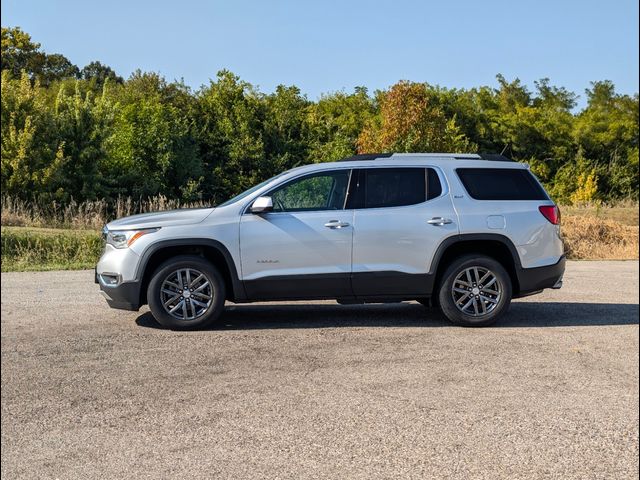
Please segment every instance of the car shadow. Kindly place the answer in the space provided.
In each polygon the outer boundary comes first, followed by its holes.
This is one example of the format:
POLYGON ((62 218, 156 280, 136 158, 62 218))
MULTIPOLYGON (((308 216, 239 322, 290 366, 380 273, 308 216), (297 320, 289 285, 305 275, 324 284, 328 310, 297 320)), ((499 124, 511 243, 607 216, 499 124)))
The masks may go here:
MULTIPOLYGON (((396 303, 390 304, 346 305, 330 304, 286 304, 228 305, 220 321, 207 330, 239 330, 301 328, 372 327, 445 327, 453 325, 436 309, 428 309, 417 303, 396 303)), ((508 313, 492 327, 500 328, 630 325, 639 324, 639 304, 574 303, 558 302, 517 302, 512 303, 508 313)), ((141 327, 163 329, 156 321, 149 311, 136 318, 136 324, 141 327)))

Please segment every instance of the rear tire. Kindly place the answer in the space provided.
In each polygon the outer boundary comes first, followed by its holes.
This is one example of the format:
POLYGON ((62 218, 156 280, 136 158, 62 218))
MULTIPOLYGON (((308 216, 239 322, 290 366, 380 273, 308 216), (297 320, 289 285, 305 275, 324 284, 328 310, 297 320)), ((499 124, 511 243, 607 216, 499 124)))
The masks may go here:
POLYGON ((512 286, 510 276, 502 265, 494 259, 486 256, 478 255, 466 255, 454 260, 446 270, 439 288, 438 299, 442 312, 453 324, 476 327, 490 325, 500 318, 508 309, 512 296, 512 286))
POLYGON ((202 257, 191 255, 181 255, 172 258, 160 265, 153 275, 148 287, 147 296, 149 307, 155 319, 162 325, 171 329, 184 330, 204 328, 214 323, 221 315, 224 309, 226 294, 224 280, 214 265, 202 257))

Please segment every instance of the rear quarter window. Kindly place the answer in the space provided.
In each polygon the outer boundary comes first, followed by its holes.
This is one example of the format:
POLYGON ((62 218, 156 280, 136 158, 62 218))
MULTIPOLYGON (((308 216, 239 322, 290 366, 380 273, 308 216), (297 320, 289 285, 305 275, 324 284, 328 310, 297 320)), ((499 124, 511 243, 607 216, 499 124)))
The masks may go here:
POLYGON ((442 186, 438 175, 435 170, 431 168, 427 168, 428 183, 427 188, 427 199, 430 200, 439 197, 442 193, 442 186))
POLYGON ((471 197, 478 200, 549 200, 548 196, 529 170, 521 169, 475 168, 459 168, 455 170, 463 185, 471 197))

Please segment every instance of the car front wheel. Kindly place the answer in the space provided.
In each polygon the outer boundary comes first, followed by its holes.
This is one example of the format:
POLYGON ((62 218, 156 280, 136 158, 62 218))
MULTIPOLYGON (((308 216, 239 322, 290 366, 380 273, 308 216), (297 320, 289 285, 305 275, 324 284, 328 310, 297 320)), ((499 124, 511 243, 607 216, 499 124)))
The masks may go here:
POLYGON ((494 322, 507 311, 511 301, 512 293, 512 286, 510 276, 499 262, 490 257, 478 255, 468 255, 456 259, 447 269, 443 277, 438 295, 439 304, 446 317, 455 324, 466 326, 485 326, 494 322))
POLYGON ((153 315, 160 324, 171 329, 193 329, 207 327, 216 321, 223 312, 225 300, 225 287, 224 282, 216 267, 204 258, 193 255, 183 255, 169 259, 158 267, 149 284, 147 292, 148 304, 153 315))

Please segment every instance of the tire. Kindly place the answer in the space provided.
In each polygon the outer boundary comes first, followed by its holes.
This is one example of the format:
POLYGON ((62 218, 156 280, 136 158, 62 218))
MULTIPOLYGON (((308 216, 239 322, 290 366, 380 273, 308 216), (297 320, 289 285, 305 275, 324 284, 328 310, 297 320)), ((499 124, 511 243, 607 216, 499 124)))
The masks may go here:
POLYGON ((448 267, 443 275, 437 297, 443 314, 453 323, 462 326, 477 327, 490 325, 500 318, 508 309, 512 296, 512 285, 510 276, 502 265, 492 258, 480 255, 466 255, 456 259, 448 267), (482 280, 484 285, 480 284, 477 280, 482 280))
POLYGON ((200 329, 212 325, 223 313, 226 296, 226 291, 223 279, 216 267, 204 258, 193 255, 181 255, 171 258, 160 265, 154 273, 147 290, 147 298, 150 309, 155 319, 162 325, 171 329, 178 330, 200 329), (183 289, 190 279, 190 289, 183 289), (183 284, 177 285, 180 278, 183 284))

